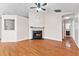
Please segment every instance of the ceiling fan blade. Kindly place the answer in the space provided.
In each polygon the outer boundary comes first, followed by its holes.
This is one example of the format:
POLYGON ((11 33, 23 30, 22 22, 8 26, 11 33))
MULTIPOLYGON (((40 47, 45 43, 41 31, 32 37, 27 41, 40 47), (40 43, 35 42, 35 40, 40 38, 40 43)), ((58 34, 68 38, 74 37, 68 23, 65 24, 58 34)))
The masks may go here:
POLYGON ((44 11, 46 11, 46 9, 42 8, 40 8, 44 11))
POLYGON ((48 3, 44 3, 44 4, 41 5, 43 6, 48 5, 46 4, 48 3))
POLYGON ((38 7, 30 7, 31 9, 36 8, 38 7))
POLYGON ((38 3, 37 7, 40 8, 40 3, 38 3))
POLYGON ((37 5, 37 3, 34 4, 37 5))

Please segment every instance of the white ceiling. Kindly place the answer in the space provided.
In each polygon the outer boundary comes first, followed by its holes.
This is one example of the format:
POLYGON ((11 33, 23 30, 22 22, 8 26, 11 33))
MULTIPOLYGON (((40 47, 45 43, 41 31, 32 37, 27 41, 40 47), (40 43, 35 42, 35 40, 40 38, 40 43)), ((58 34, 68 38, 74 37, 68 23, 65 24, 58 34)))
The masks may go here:
POLYGON ((49 5, 48 3, 47 9, 51 10, 52 11, 56 9, 61 9, 63 13, 64 12, 77 12, 79 9, 79 3, 50 3, 49 5))
POLYGON ((0 3, 0 15, 5 14, 20 15, 23 16, 27 16, 29 7, 27 6, 30 4, 20 3, 0 3))
MULTIPOLYGON (((12 14, 17 15, 26 16, 27 17, 28 16, 29 8, 33 6, 34 8, 35 4, 31 3, 0 3, 0 15, 5 14, 12 14)), ((79 10, 79 4, 77 3, 48 3, 46 7, 45 5, 46 11, 48 11, 52 12, 56 9, 61 9, 63 13, 64 12, 78 12, 79 10)))

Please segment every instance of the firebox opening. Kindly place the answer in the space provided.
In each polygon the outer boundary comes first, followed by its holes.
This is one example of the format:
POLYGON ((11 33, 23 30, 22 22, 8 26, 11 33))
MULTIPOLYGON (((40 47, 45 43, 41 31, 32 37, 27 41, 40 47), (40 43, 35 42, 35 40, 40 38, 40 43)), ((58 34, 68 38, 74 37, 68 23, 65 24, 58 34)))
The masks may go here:
POLYGON ((31 38, 37 40, 35 39, 39 40, 37 39, 42 39, 42 31, 33 31, 33 36, 32 34, 33 38, 31 38))

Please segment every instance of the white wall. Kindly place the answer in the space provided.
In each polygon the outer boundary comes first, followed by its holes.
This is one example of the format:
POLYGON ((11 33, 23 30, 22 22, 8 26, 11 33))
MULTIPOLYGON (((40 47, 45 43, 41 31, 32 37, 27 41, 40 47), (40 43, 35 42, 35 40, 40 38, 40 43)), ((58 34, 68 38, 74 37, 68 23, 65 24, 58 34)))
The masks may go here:
POLYGON ((23 40, 24 40, 28 39, 29 35, 29 23, 27 18, 19 16, 17 16, 17 37, 18 41, 23 40))
MULTIPOLYGON (((44 22, 45 18, 44 20, 44 14, 43 16, 44 12, 36 12, 35 8, 34 10, 32 10, 34 9, 30 10, 29 15, 29 39, 32 39, 32 30, 37 30, 39 29, 34 29, 30 28, 30 26, 37 27, 44 27, 44 22)), ((40 28, 39 30, 41 30, 40 28)))
POLYGON ((78 19, 78 15, 74 15, 77 17, 74 17, 73 24, 73 38, 77 46, 78 46, 78 44, 79 34, 78 33, 79 31, 78 26, 79 28, 78 23, 79 23, 78 19))
POLYGON ((23 40, 28 39, 28 34, 29 36, 28 32, 29 32, 28 19, 24 17, 15 15, 2 15, 2 31, 1 35, 2 33, 1 37, 2 35, 1 42, 14 42, 23 40), (15 30, 5 30, 4 27, 4 19, 14 19, 15 20, 15 24, 14 27, 15 25, 15 30))
POLYGON ((0 19, 0 40, 1 38, 1 29, 2 27, 1 24, 2 26, 1 22, 2 24, 1 20, 2 16, 0 19))
MULTIPOLYGON (((71 33, 71 35, 74 41, 76 41, 75 35, 76 31, 76 24, 75 26, 76 22, 76 19, 74 18, 73 17, 72 22, 71 33)), ((74 16, 75 16, 75 15, 74 14, 74 16)), ((76 35, 76 37, 77 37, 77 36, 76 35)))
POLYGON ((45 15, 45 25, 44 34, 44 38, 55 40, 60 41, 62 41, 62 16, 61 18, 62 14, 60 13, 47 13, 49 12, 45 13, 44 17, 45 15))
POLYGON ((45 12, 36 12, 36 10, 30 10, 29 15, 29 26, 41 27, 44 26, 44 18, 43 13, 45 12))
POLYGON ((76 18, 75 21, 76 19, 75 24, 75 28, 74 26, 75 30, 75 41, 79 49, 79 13, 78 13, 75 18, 76 18))
POLYGON ((79 48, 79 13, 77 14, 76 14, 74 19, 73 22, 73 38, 78 48, 79 48))
POLYGON ((16 23, 15 24, 16 28, 15 26, 16 29, 12 31, 4 30, 4 21, 2 21, 2 41, 13 41, 11 42, 16 41, 16 39, 20 40, 24 39, 28 39, 28 35, 30 40, 32 38, 32 34, 30 26, 41 27, 45 26, 43 27, 45 27, 44 32, 44 36, 43 34, 44 38, 60 41, 62 41, 62 17, 61 19, 62 14, 58 13, 42 13, 44 12, 39 13, 35 12, 31 12, 29 18, 29 29, 28 26, 28 19, 27 19, 23 17, 18 16, 6 15, 1 17, 3 17, 2 20, 6 19, 4 18, 11 19, 15 19, 16 21, 15 20, 16 23))
POLYGON ((16 15, 2 15, 2 30, 1 37, 2 35, 1 42, 16 42, 17 40, 17 27, 16 29, 17 25, 15 20, 15 30, 5 30, 4 27, 4 19, 12 19, 16 20, 16 15))
POLYGON ((44 33, 43 31, 43 37, 47 39, 57 40, 58 41, 62 41, 62 13, 60 14, 61 13, 57 13, 43 12, 35 12, 37 11, 32 9, 29 14, 29 39, 33 38, 32 37, 32 28, 31 30, 30 26, 41 27, 45 26, 44 27, 44 31, 43 29, 44 33))

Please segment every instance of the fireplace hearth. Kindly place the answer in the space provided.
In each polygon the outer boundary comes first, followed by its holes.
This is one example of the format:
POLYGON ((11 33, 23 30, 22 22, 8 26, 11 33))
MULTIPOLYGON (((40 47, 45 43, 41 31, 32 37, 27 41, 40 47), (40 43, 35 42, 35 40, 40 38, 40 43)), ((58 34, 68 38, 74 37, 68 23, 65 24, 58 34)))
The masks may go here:
POLYGON ((42 39, 42 31, 33 31, 33 36, 32 34, 33 38, 31 39, 39 40, 37 39, 42 39))

